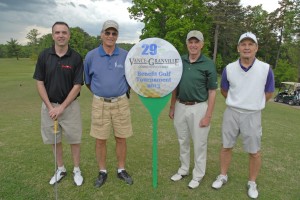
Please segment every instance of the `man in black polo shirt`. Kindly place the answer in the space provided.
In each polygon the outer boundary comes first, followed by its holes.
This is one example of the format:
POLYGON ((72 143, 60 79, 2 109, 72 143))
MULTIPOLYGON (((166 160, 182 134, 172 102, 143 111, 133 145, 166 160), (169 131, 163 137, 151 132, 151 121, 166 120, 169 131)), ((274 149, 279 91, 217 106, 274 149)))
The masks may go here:
POLYGON ((59 182, 66 174, 66 169, 63 162, 63 150, 61 140, 63 131, 66 141, 70 144, 74 166, 74 183, 79 187, 83 182, 83 178, 79 167, 80 157, 80 147, 82 131, 82 126, 79 102, 78 103, 77 98, 80 94, 81 87, 83 84, 83 63, 82 56, 69 47, 70 32, 69 27, 65 22, 56 22, 52 27, 52 37, 54 41, 54 46, 45 50, 39 55, 33 78, 37 80, 37 90, 42 100, 41 117, 41 132, 44 144, 52 144, 52 148, 54 153, 55 142, 54 123, 56 119, 58 123, 56 151, 57 164, 58 168, 56 172, 49 182, 52 186, 56 181, 59 182))
POLYGON ((201 51, 204 45, 204 41, 203 34, 199 31, 193 30, 188 33, 186 40, 186 43, 188 51, 187 55, 182 56, 183 68, 183 73, 179 84, 172 94, 169 117, 174 120, 174 125, 178 138, 180 149, 180 159, 181 165, 176 173, 171 178, 172 181, 178 181, 189 174, 190 162, 190 139, 192 138, 194 146, 194 167, 192 175, 192 179, 187 186, 192 189, 197 188, 205 174, 206 167, 207 147, 207 142, 212 114, 214 108, 217 85, 217 77, 216 68, 212 60, 203 55, 201 51))

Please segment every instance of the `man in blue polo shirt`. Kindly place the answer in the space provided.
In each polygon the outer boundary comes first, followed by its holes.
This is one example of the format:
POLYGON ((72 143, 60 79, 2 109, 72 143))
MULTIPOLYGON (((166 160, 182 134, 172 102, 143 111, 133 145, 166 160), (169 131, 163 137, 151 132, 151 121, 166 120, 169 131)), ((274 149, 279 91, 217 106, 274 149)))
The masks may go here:
POLYGON ((86 55, 84 66, 85 84, 93 94, 92 111, 91 128, 90 135, 96 139, 96 157, 99 169, 99 174, 94 185, 97 187, 101 187, 105 182, 107 178, 106 159, 106 144, 111 132, 111 128, 112 126, 116 142, 116 151, 118 164, 117 167, 117 177, 123 180, 130 185, 134 182, 125 169, 126 153, 127 146, 126 143, 126 138, 130 137, 133 133, 132 131, 131 118, 129 103, 126 93, 129 89, 129 86, 126 80, 124 63, 128 52, 116 46, 116 42, 119 34, 119 27, 118 23, 112 20, 108 20, 103 25, 100 38, 101 37, 102 43, 99 47, 92 50, 86 55))
POLYGON ((238 44, 237 49, 240 55, 239 59, 227 65, 222 74, 221 87, 221 93, 226 99, 226 103, 227 107, 224 113, 222 128, 222 148, 220 154, 220 174, 212 185, 213 188, 218 189, 222 187, 228 180, 227 172, 231 161, 232 153, 233 148, 239 135, 243 138, 243 149, 249 154, 249 174, 247 186, 248 186, 248 196, 254 199, 258 197, 258 193, 256 181, 261 165, 261 157, 260 153, 262 132, 261 119, 261 110, 265 108, 265 103, 271 98, 274 91, 274 76, 270 65, 259 60, 255 57, 258 50, 258 42, 256 37, 252 32, 248 32, 241 35, 238 44))

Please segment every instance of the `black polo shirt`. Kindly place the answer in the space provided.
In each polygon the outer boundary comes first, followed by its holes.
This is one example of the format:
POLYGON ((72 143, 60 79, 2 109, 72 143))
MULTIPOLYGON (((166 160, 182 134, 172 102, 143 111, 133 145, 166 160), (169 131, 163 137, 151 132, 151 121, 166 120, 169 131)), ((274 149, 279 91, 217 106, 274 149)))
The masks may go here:
MULTIPOLYGON (((60 57, 57 55, 53 45, 53 47, 46 49, 42 52, 40 54, 37 61, 35 70, 33 78, 40 81, 43 81, 49 98, 50 102, 57 103, 62 103, 67 97, 69 93, 75 84, 79 84, 83 85, 83 61, 81 55, 69 47, 67 52, 64 56, 60 57)), ((77 97, 81 94, 79 93, 77 97)))

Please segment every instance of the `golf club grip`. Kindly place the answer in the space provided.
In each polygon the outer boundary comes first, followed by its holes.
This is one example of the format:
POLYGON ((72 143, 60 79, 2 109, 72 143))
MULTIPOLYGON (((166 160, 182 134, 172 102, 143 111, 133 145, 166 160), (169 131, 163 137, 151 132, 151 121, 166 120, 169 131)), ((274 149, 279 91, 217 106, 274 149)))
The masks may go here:
POLYGON ((54 134, 57 134, 58 128, 58 121, 56 119, 54 122, 54 134))

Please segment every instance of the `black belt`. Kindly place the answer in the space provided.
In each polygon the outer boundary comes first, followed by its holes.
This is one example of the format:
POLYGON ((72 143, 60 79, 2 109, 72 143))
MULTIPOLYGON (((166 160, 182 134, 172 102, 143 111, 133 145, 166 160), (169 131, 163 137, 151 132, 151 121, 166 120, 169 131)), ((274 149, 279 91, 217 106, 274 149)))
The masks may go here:
POLYGON ((181 103, 185 105, 194 105, 197 104, 202 102, 196 101, 185 101, 178 99, 179 103, 181 103))

